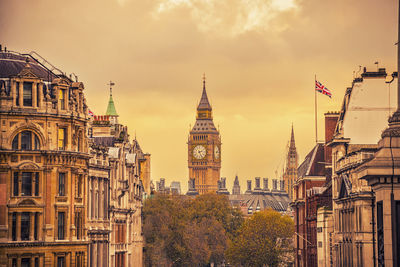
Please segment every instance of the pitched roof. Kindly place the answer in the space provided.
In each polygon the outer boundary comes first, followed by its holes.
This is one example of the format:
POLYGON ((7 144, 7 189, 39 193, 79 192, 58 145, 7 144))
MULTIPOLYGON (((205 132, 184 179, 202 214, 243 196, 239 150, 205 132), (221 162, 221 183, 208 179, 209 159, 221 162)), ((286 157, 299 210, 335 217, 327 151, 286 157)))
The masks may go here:
POLYGON ((205 84, 205 80, 203 80, 203 89, 201 99, 197 108, 199 111, 199 109, 204 110, 210 110, 212 109, 207 96, 205 84))
POLYGON ((298 177, 301 178, 307 176, 323 176, 325 175, 324 156, 324 145, 321 143, 317 143, 312 150, 308 153, 303 162, 299 167, 298 170, 298 177))
POLYGON ((114 102, 113 100, 111 90, 110 92, 110 96, 107 108, 106 115, 113 116, 118 116, 118 115, 115 108, 114 102))

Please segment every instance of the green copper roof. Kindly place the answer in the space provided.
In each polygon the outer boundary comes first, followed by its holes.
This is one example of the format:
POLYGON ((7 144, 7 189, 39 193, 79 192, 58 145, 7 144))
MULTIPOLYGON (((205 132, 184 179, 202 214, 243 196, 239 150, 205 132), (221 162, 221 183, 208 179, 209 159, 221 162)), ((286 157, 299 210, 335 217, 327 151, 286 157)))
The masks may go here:
POLYGON ((107 109, 106 114, 106 115, 113 116, 118 116, 118 115, 115 108, 114 102, 112 96, 112 94, 110 94, 110 96, 107 109))

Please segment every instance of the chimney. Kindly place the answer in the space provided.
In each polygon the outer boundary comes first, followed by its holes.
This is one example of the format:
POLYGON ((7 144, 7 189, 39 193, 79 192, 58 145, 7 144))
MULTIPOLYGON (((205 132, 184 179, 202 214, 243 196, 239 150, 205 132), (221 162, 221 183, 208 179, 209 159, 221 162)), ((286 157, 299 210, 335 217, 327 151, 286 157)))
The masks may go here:
POLYGON ((226 178, 225 177, 221 177, 221 188, 225 189, 226 187, 226 178))
POLYGON ((251 180, 247 180, 247 189, 245 193, 247 194, 251 194, 252 193, 251 184, 251 180))
POLYGON ((332 141, 336 126, 340 116, 340 112, 329 112, 324 114, 325 118, 325 137, 324 156, 326 164, 326 171, 327 183, 329 179, 330 181, 331 173, 331 166, 330 166, 332 162, 332 148, 326 144, 332 141))
POLYGON ((280 190, 283 191, 284 191, 284 180, 280 180, 280 190))
POLYGON ((254 190, 260 190, 261 189, 260 182, 260 177, 256 177, 255 180, 255 186, 254 190))
POLYGON ((277 179, 272 179, 273 185, 273 190, 277 190, 277 179))
POLYGON ((268 191, 269 190, 268 185, 268 178, 263 178, 263 190, 268 191))

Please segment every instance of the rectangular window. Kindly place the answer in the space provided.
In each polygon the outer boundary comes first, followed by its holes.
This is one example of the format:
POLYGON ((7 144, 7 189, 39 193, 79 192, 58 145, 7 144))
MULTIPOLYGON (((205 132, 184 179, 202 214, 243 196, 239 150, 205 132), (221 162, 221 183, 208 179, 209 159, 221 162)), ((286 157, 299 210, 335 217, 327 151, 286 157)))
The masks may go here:
POLYGON ((77 189, 77 193, 78 197, 81 197, 82 195, 82 175, 79 175, 78 178, 77 189))
POLYGON ((34 266, 37 267, 39 267, 39 258, 37 257, 36 256, 34 266))
POLYGON ((65 257, 57 257, 57 267, 65 267, 65 257))
POLYGON ((12 267, 17 267, 17 260, 18 259, 14 258, 12 260, 12 267))
POLYGON ((16 82, 16 106, 19 106, 19 102, 20 96, 19 89, 20 83, 18 82, 16 82))
POLYGON ((63 173, 59 173, 58 186, 58 195, 61 196, 65 196, 65 175, 67 174, 63 173))
POLYGON ((29 240, 30 232, 30 213, 28 212, 23 212, 21 215, 21 240, 29 240))
POLYGON ((32 83, 30 82, 24 82, 23 85, 23 105, 26 106, 32 106, 32 83))
POLYGON ((39 174, 37 171, 35 174, 35 196, 39 196, 39 174))
POLYGON ((61 150, 65 150, 66 142, 66 129, 64 128, 59 128, 58 131, 58 149, 61 150))
POLYGON ((13 212, 12 215, 12 241, 16 241, 17 240, 16 235, 16 221, 17 219, 16 212, 13 212))
POLYGON ((34 173, 28 172, 22 172, 22 180, 21 195, 24 196, 31 196, 32 194, 32 174, 34 173))
POLYGON ((32 150, 32 132, 30 131, 24 131, 20 133, 21 137, 21 150, 32 150))
POLYGON ((21 261, 21 267, 31 267, 31 258, 22 258, 21 261))
POLYGON ((63 240, 65 237, 65 212, 58 212, 58 238, 59 240, 63 240))
POLYGON ((13 194, 14 196, 18 196, 19 194, 19 183, 18 178, 19 180, 19 174, 18 172, 14 172, 13 183, 13 194))
POLYGON ((61 110, 65 110, 65 106, 66 94, 66 90, 62 89, 60 89, 59 92, 59 98, 60 106, 61 110))

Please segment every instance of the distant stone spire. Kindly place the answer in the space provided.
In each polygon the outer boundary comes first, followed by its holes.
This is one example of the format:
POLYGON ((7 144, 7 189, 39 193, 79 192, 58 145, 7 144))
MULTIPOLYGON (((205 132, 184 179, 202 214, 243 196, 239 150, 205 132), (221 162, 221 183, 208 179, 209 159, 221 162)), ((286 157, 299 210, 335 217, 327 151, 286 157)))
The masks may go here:
POLYGON ((292 122, 291 136, 290 145, 290 149, 296 149, 295 142, 294 131, 293 127, 293 123, 292 122))
POLYGON ((205 87, 206 81, 205 74, 203 74, 203 89, 201 99, 197 108, 199 110, 210 110, 212 109, 207 96, 206 89, 206 85, 205 87))
POLYGON ((105 115, 114 116, 114 117, 118 117, 118 115, 116 111, 112 95, 112 86, 115 85, 114 83, 110 81, 110 83, 108 84, 110 87, 110 95, 107 110, 105 115))
POLYGON ((238 176, 236 175, 234 182, 233 188, 232 190, 232 194, 235 195, 240 195, 240 186, 238 176))

